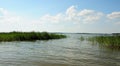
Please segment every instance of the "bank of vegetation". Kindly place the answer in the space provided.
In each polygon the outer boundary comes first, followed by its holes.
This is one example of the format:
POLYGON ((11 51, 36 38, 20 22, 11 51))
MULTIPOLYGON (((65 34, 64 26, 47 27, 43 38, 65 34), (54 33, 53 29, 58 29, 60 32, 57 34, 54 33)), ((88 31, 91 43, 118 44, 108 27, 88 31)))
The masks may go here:
POLYGON ((11 41, 29 41, 42 40, 56 39, 64 38, 67 37, 65 35, 52 33, 44 32, 15 32, 3 33, 4 32, 0 33, 0 42, 11 41))
POLYGON ((88 38, 88 40, 92 42, 93 43, 97 43, 104 46, 112 48, 120 49, 120 35, 113 35, 111 36, 97 36, 88 38))

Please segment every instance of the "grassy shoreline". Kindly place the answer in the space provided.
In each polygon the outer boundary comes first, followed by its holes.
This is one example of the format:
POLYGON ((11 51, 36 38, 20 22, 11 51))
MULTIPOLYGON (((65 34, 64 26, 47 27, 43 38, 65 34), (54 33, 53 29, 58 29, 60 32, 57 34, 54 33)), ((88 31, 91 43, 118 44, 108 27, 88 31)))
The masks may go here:
POLYGON ((52 33, 42 32, 11 32, 7 33, 0 33, 0 42, 13 41, 29 41, 42 40, 56 39, 65 38, 66 36, 65 35, 52 33))

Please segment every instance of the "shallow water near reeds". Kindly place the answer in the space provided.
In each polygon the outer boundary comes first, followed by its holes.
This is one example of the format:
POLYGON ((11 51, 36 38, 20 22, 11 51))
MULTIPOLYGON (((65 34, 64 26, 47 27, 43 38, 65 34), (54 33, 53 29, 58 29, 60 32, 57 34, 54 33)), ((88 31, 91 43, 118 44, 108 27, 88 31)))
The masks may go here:
POLYGON ((120 51, 116 50, 111 50, 100 46, 96 44, 92 44, 86 40, 82 41, 79 39, 81 36, 86 37, 90 36, 94 36, 95 35, 79 34, 65 34, 69 37, 63 39, 51 40, 38 40, 34 42, 16 42, 18 41, 10 42, 0 42, 0 66, 120 66, 120 51))

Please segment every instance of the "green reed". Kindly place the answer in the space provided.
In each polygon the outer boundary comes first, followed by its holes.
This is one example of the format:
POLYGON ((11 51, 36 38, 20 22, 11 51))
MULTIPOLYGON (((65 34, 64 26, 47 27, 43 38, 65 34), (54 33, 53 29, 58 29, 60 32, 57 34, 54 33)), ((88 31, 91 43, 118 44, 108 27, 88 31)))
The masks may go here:
POLYGON ((66 36, 65 35, 52 33, 42 32, 11 32, 7 33, 0 33, 0 42, 3 41, 29 41, 42 40, 56 39, 65 38, 66 36))
POLYGON ((92 42, 93 43, 98 43, 105 46, 113 48, 117 48, 120 49, 120 36, 116 36, 112 35, 114 36, 97 36, 88 38, 88 40, 92 42))
POLYGON ((80 38, 81 41, 84 41, 85 39, 82 35, 80 38))

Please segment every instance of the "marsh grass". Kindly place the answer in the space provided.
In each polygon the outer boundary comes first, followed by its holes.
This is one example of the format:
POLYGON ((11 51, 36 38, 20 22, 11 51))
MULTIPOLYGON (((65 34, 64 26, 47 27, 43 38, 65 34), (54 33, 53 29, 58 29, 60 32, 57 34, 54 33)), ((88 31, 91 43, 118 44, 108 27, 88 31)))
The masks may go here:
POLYGON ((84 41, 85 39, 82 35, 80 38, 80 41, 84 41))
POLYGON ((114 36, 97 36, 88 38, 88 40, 92 42, 93 43, 97 43, 104 46, 111 48, 120 49, 120 36, 116 36, 112 35, 114 36))
POLYGON ((7 41, 29 41, 42 40, 56 39, 64 38, 67 36, 64 35, 52 33, 43 32, 39 33, 41 32, 10 32, 8 33, 0 33, 0 42, 4 41, 2 42, 7 41))

